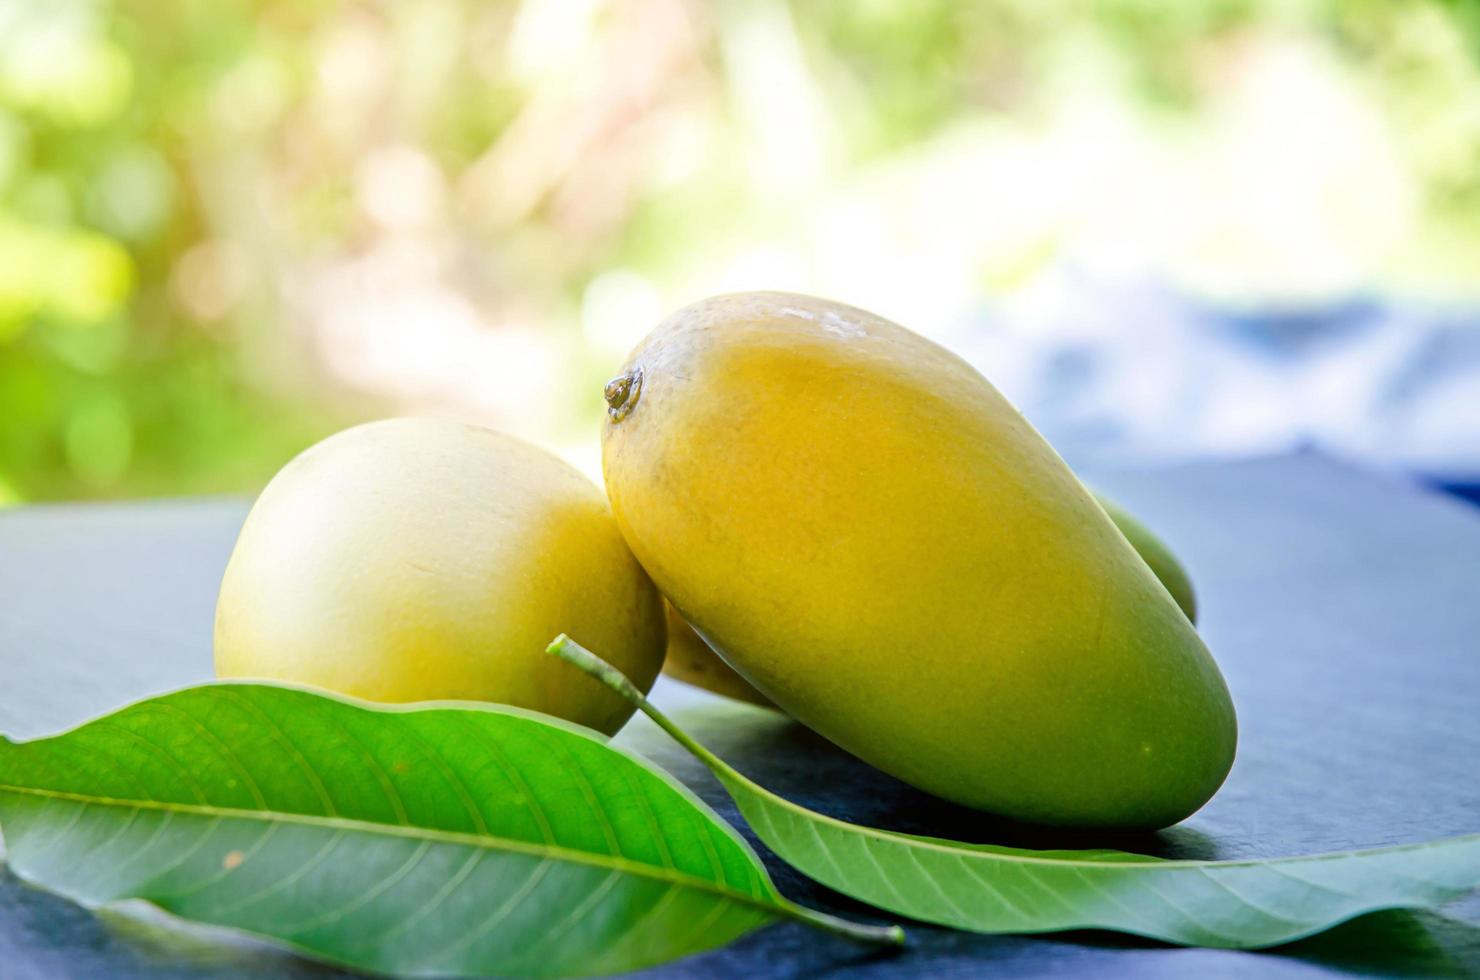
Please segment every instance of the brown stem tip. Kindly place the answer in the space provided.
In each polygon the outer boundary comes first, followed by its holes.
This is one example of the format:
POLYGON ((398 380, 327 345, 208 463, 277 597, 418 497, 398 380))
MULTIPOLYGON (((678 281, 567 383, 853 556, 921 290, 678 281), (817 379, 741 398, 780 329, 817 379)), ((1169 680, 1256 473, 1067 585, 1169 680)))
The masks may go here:
POLYGON ((610 380, 604 388, 604 395, 608 410, 608 414, 612 422, 619 422, 628 415, 638 402, 642 387, 643 373, 640 367, 634 367, 629 371, 610 380))

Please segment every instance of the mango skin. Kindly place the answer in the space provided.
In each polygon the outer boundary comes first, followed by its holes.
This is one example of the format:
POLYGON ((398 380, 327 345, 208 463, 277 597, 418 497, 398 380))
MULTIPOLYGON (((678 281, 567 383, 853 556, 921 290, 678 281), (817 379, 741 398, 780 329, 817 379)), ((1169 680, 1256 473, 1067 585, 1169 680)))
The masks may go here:
POLYGON ((668 641, 662 672, 667 675, 713 693, 760 706, 775 709, 775 704, 757 690, 712 650, 670 603, 666 603, 668 641))
MULTIPOLYGON (((714 693, 764 707, 775 708, 774 704, 752 686, 706 644, 670 603, 666 603, 668 643, 662 673, 714 693)), ((1100 493, 1093 493, 1097 501, 1189 619, 1195 626, 1197 613, 1195 593, 1190 577, 1176 556, 1159 537, 1122 507, 1100 493)))
POLYGON ((794 717, 872 765, 942 798, 1018 820, 1062 826, 1143 829, 1171 825, 1202 806, 1231 767, 1236 741, 1235 713, 1222 676, 1188 619, 1064 462, 989 383, 958 357, 891 322, 852 307, 794 294, 722 295, 680 310, 643 342, 609 390, 602 463, 613 512, 634 553, 681 615, 751 684, 794 717))
POLYGON ((666 639, 661 597, 624 544, 601 491, 574 468, 534 446, 481 427, 434 419, 391 419, 344 430, 303 452, 272 479, 251 510, 226 569, 215 615, 215 659, 218 676, 295 682, 383 702, 459 699, 499 702, 552 714, 609 734, 620 728, 634 710, 623 698, 543 652, 553 636, 563 632, 599 651, 646 691, 660 669, 666 639))
POLYGON ((1170 549, 1158 536, 1121 506, 1103 495, 1095 493, 1095 498, 1127 540, 1165 588, 1192 624, 1197 624, 1197 607, 1196 594, 1190 577, 1185 568, 1170 549))

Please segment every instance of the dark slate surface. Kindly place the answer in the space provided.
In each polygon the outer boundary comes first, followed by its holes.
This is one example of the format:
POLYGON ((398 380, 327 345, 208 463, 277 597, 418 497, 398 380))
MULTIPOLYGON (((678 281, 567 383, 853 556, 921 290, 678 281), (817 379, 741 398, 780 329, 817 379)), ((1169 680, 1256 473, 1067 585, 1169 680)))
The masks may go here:
MULTIPOLYGON (((1200 588, 1204 634, 1227 674, 1242 720, 1241 753, 1227 786, 1200 814, 1161 835, 1053 843, 1103 843, 1173 856, 1233 858, 1295 854, 1412 841, 1480 831, 1480 513, 1462 504, 1309 456, 1142 472, 1098 472, 1092 481, 1133 508, 1184 556, 1200 588)), ((20 738, 59 730, 135 698, 210 677, 211 618, 216 586, 246 504, 220 500, 32 508, 0 514, 0 729, 20 738)), ((1480 898, 1434 914, 1384 913, 1364 917, 1317 938, 1265 953, 1179 949, 1095 932, 1036 938, 979 936, 913 925, 909 950, 880 956, 792 924, 772 927, 718 952, 652 971, 670 977, 837 976, 1029 976, 1142 977, 1480 976, 1480 898)), ((0 872, 0 976, 9 980, 110 977, 322 977, 342 975, 230 935, 181 926, 144 907, 92 914, 0 872)), ((932 800, 861 766, 785 719, 664 681, 655 698, 711 746, 767 785, 809 806, 850 819, 943 836, 1033 844, 1044 839, 932 800)), ((705 773, 641 718, 619 737, 675 772, 730 819, 736 813, 705 773)), ((802 901, 865 918, 867 910, 808 882, 765 854, 783 891, 802 901)))

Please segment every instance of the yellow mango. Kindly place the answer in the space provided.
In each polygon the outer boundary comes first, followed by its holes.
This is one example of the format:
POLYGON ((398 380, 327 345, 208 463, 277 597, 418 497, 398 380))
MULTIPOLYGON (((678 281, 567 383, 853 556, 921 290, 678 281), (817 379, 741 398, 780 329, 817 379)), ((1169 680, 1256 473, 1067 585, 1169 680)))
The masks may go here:
POLYGON ((766 707, 775 708, 773 702, 758 691, 711 649, 670 603, 666 603, 668 641, 662 673, 716 694, 766 707))
POLYGON ((1117 503, 1096 492, 1095 498, 1127 540, 1176 602, 1178 606, 1193 624, 1197 623, 1196 594, 1190 577, 1185 568, 1166 544, 1151 530, 1117 503))
MULTIPOLYGON (((747 682, 717 655, 670 604, 666 602, 668 643, 662 673, 717 694, 766 707, 775 707, 772 702, 747 682)), ((1162 540, 1121 506, 1099 493, 1094 493, 1097 501, 1191 621, 1196 624, 1196 598, 1190 577, 1175 555, 1162 540)))
POLYGON ((303 452, 272 480, 253 506, 226 568, 216 610, 215 659, 218 676, 296 682, 383 702, 461 699, 497 702, 552 714, 612 734, 633 712, 628 701, 543 653, 551 637, 563 632, 602 651, 643 690, 649 689, 661 665, 666 635, 661 598, 624 543, 601 491, 574 468, 539 448, 482 427, 432 419, 393 419, 346 429, 303 452))
POLYGON ((1222 677, 1191 623, 1099 505, 1047 443, 977 371, 939 346, 863 310, 804 296, 763 292, 716 297, 675 313, 641 344, 608 389, 602 465, 614 515, 634 554, 678 611, 749 683, 797 719, 883 771, 949 800, 1019 820, 1058 825, 1149 829, 1177 822, 1210 799, 1232 764, 1237 733, 1233 706, 1222 677))

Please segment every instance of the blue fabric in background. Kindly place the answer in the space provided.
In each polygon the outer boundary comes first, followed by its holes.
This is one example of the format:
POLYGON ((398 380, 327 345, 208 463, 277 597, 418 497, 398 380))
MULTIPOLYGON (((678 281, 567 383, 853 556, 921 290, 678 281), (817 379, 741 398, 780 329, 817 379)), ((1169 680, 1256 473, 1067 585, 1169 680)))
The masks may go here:
POLYGON ((957 324, 940 339, 980 368, 1073 463, 1086 465, 1240 458, 1309 449, 1417 480, 1473 501, 1480 492, 1480 308, 1448 309, 1395 298, 1363 297, 1305 305, 1230 307, 1154 283, 1116 281, 1067 268, 957 324))
POLYGON ((1473 505, 1480 506, 1480 482, 1452 482, 1434 481, 1433 485, 1438 489, 1455 496, 1473 505))

